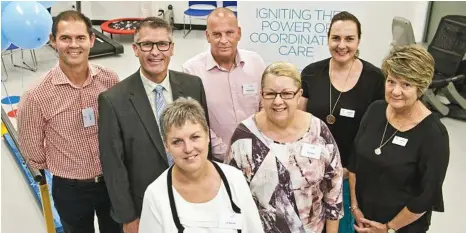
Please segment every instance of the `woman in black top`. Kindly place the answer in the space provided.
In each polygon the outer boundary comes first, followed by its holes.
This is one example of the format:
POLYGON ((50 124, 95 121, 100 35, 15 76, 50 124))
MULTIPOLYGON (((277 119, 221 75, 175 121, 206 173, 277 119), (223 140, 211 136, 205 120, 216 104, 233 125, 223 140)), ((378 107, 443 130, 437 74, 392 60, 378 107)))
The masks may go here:
POLYGON ((347 12, 341 12, 333 17, 328 35, 329 51, 333 57, 310 64, 302 72, 303 97, 299 107, 326 122, 338 145, 344 170, 344 195, 343 200, 345 212, 344 218, 340 220, 339 233, 352 233, 354 221, 351 215, 350 206, 350 199, 347 167, 351 150, 361 119, 369 105, 376 100, 383 99, 384 87, 384 78, 381 70, 368 62, 357 57, 361 33, 361 25, 355 16, 347 12))
POLYGON ((355 141, 353 154, 349 165, 352 209, 360 217, 356 231, 364 233, 422 233, 428 231, 432 211, 444 211, 442 192, 442 187, 449 160, 449 138, 445 126, 422 103, 419 98, 431 83, 434 72, 434 61, 432 57, 424 48, 411 45, 395 48, 384 61, 382 68, 383 72, 386 76, 385 91, 385 101, 376 101, 369 108, 363 118, 355 141))

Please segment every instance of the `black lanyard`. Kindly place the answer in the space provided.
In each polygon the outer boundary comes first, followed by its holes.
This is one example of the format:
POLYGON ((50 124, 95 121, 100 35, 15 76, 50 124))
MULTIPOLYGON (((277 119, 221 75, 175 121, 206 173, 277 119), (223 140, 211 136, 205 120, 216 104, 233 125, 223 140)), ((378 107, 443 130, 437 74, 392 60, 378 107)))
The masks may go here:
MULTIPOLYGON (((178 230, 178 233, 182 233, 184 232, 184 228, 180 222, 177 211, 174 199, 172 187, 172 170, 173 166, 171 166, 168 172, 167 177, 168 192, 170 205, 172 213, 172 217, 176 226, 178 230)), ((227 192, 234 212, 240 215, 241 211, 241 210, 233 201, 230 188, 227 180, 225 175, 219 166, 214 162, 212 162, 212 163, 221 177, 222 180, 227 192)), ((241 229, 237 229, 238 233, 241 233, 241 229)))

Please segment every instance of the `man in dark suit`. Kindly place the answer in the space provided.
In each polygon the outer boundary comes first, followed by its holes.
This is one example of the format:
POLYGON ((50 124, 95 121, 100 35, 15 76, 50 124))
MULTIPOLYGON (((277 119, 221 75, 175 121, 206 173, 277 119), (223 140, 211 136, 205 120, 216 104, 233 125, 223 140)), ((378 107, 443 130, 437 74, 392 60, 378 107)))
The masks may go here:
POLYGON ((173 163, 170 155, 166 153, 160 132, 159 123, 160 116, 164 108, 174 100, 182 96, 189 96, 199 101, 207 113, 206 99, 202 82, 199 77, 174 71, 168 69, 170 58, 173 54, 172 30, 167 22, 159 18, 149 17, 142 21, 136 31, 133 47, 134 53, 139 59, 141 66, 138 71, 99 96, 99 119, 98 117, 100 153, 104 177, 112 204, 112 216, 117 222, 122 223, 124 233, 138 233, 139 218, 141 213, 143 197, 147 186, 151 183, 173 163))

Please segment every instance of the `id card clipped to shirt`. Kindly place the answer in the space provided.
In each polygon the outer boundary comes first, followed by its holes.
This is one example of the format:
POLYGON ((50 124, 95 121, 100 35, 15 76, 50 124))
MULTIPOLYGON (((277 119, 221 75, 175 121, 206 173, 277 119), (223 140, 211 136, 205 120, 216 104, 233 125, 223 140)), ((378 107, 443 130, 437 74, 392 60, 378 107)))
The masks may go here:
POLYGON ((340 115, 346 117, 350 118, 354 118, 355 116, 355 110, 353 110, 341 108, 340 111, 340 115))
POLYGON ((219 219, 219 228, 226 229, 228 229, 241 230, 243 222, 242 215, 237 213, 233 213, 229 214, 222 214, 219 219))
POLYGON ((85 128, 88 127, 96 125, 96 121, 93 108, 92 107, 88 107, 90 108, 82 109, 82 113, 84 126, 85 128))
POLYGON ((322 146, 318 145, 314 145, 306 143, 303 143, 301 150, 301 156, 302 156, 315 159, 320 159, 322 151, 322 146))
POLYGON ((256 83, 252 83, 254 84, 246 84, 242 85, 243 95, 254 95, 258 93, 258 87, 256 83))

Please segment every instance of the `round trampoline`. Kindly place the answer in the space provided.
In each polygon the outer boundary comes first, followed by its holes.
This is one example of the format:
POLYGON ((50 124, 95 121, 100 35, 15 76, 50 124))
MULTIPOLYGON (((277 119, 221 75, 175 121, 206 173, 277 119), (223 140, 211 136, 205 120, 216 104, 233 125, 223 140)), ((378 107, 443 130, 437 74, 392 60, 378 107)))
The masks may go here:
POLYGON ((101 28, 102 32, 105 32, 110 33, 112 39, 113 35, 114 34, 131 35, 135 34, 136 28, 143 19, 144 18, 118 18, 120 19, 115 19, 107 21, 102 24, 101 23, 101 28))

